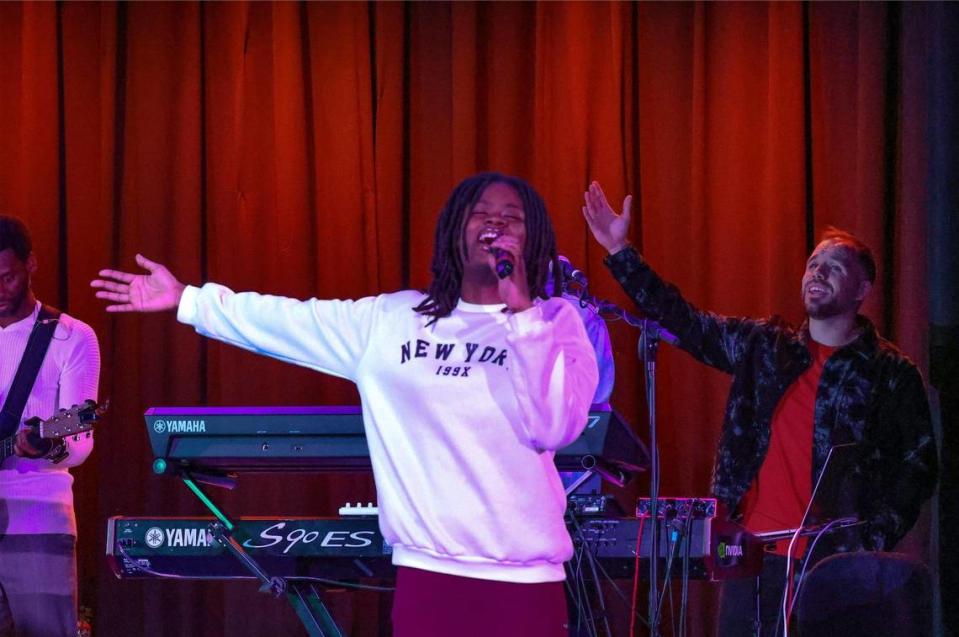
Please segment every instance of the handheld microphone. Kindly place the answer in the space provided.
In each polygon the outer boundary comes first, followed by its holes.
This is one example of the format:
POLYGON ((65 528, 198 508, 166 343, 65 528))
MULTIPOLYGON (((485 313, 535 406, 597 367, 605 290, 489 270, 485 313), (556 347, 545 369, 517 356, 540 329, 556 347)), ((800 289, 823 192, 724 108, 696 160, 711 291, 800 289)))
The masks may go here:
POLYGON ((487 245, 490 252, 493 256, 495 260, 495 272, 500 279, 505 279, 513 272, 514 266, 511 255, 505 251, 492 245, 492 244, 502 233, 501 231, 493 228, 489 228, 481 235, 480 240, 487 245))
POLYGON ((497 275, 500 279, 504 279, 510 275, 513 272, 514 266, 507 252, 498 248, 492 247, 490 249, 496 260, 495 270, 497 275))

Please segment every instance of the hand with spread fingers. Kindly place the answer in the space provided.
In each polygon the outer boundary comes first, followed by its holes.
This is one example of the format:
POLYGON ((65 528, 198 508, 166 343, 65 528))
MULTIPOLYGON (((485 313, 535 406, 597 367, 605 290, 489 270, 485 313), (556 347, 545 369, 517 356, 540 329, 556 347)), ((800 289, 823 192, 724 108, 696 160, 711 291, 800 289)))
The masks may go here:
POLYGON ((173 276, 166 267, 137 253, 136 261, 139 266, 147 270, 150 274, 136 274, 108 269, 101 270, 98 275, 103 278, 92 280, 90 285, 98 290, 95 297, 112 302, 105 309, 109 312, 155 312, 176 309, 185 286, 173 276))
POLYGON ((628 231, 631 220, 631 211, 632 195, 627 195, 624 200, 622 214, 617 214, 609 204, 605 195, 599 183, 594 180, 584 194, 585 204, 582 209, 585 218, 594 237, 611 254, 617 253, 628 245, 628 231))

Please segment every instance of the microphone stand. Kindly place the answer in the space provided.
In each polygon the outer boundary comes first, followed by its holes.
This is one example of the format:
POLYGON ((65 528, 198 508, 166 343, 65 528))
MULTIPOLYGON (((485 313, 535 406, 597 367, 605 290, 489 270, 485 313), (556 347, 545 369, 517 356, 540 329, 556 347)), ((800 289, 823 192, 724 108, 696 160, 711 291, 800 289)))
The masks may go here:
POLYGON ((565 280, 564 291, 578 295, 581 306, 593 308, 597 313, 611 314, 623 320, 628 324, 641 330, 638 346, 638 356, 643 361, 645 376, 649 430, 650 462, 650 512, 651 526, 649 568, 648 616, 650 633, 650 637, 659 637, 658 567, 660 536, 660 522, 658 518, 660 465, 657 437, 656 404, 656 359, 660 339, 677 347, 680 340, 653 320, 637 317, 609 301, 599 300, 589 294, 587 286, 583 281, 575 282, 580 288, 579 292, 571 291, 571 281, 565 280))
POLYGON ((649 441, 651 461, 650 472, 650 514, 651 524, 649 572, 648 612, 650 632, 650 637, 659 636, 658 575, 659 543, 660 524, 658 513, 659 477, 660 479, 655 400, 656 374, 656 358, 659 342, 659 329, 649 327, 649 321, 644 320, 638 346, 639 357, 644 362, 647 397, 649 432, 649 441))

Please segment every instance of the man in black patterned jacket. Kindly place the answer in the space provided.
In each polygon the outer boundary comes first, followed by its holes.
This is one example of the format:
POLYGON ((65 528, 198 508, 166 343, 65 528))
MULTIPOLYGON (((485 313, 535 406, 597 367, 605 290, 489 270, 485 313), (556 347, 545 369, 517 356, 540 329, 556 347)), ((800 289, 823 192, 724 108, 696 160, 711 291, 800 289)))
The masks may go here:
MULTIPOLYGON (((614 212, 596 181, 585 194, 583 213, 596 240, 609 251, 605 264, 641 310, 677 336, 680 347, 701 361, 733 376, 713 473, 712 491, 734 518, 753 533, 798 527, 829 451, 835 444, 856 443, 855 458, 840 480, 830 481, 836 493, 817 493, 817 502, 825 502, 822 518, 856 515, 864 524, 823 536, 810 560, 833 553, 863 550, 890 551, 915 523, 922 503, 932 495, 937 477, 937 456, 926 393, 917 367, 892 344, 878 335, 871 322, 857 312, 875 281, 876 265, 868 248, 849 233, 830 229, 810 256, 802 280, 801 294, 808 318, 797 330, 776 316, 768 319, 732 318, 698 310, 652 270, 627 240, 631 198, 625 198, 622 215, 614 212)), ((723 637, 757 634, 754 584, 748 580, 725 584, 720 615, 720 633, 723 637)), ((761 584, 761 635, 776 635, 790 544, 785 540, 766 556, 761 584)), ((794 560, 802 557, 808 547, 800 541, 791 550, 794 560)))

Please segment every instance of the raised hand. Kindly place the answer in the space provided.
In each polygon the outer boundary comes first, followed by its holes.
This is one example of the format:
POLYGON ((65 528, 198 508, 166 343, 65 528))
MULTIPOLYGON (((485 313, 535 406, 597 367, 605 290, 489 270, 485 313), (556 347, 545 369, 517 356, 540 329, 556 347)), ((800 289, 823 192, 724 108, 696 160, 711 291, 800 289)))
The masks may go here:
POLYGON ((583 214, 594 237, 611 254, 618 252, 628 245, 627 235, 631 219, 631 209, 632 195, 627 195, 624 200, 622 214, 617 214, 609 204, 599 182, 593 181, 584 195, 585 203, 583 207, 583 214))
POLYGON ((152 312, 176 309, 185 286, 176 279, 166 267, 137 254, 136 259, 137 264, 148 271, 149 275, 129 273, 115 270, 105 269, 99 272, 101 279, 91 280, 90 287, 97 288, 96 297, 113 302, 105 308, 109 312, 152 312))

